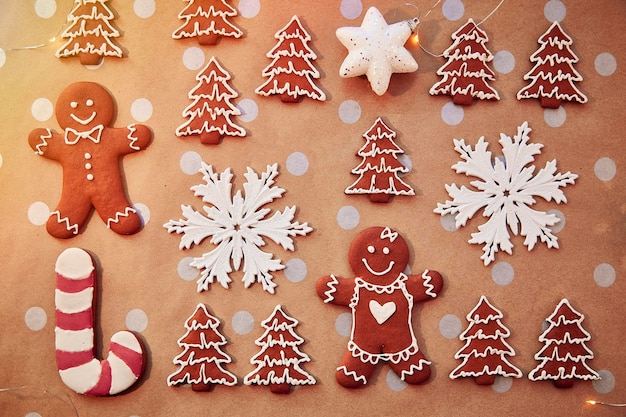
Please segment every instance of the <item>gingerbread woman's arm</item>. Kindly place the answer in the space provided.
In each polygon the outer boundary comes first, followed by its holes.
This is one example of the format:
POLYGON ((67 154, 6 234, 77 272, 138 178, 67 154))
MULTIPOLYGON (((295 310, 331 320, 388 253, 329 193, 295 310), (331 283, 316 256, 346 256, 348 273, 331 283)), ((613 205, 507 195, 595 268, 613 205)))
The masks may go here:
POLYGON ((320 278, 317 283, 316 288, 317 295, 326 303, 349 306, 354 292, 355 282, 354 278, 350 279, 344 278, 336 278, 333 274, 320 278))
POLYGON ((437 295, 443 290, 443 278, 439 272, 426 270, 420 275, 413 275, 409 276, 409 280, 407 282, 407 289, 413 296, 415 302, 426 301, 437 297, 437 295))
POLYGON ((58 143, 60 143, 59 139, 63 136, 53 132, 49 129, 45 128, 38 128, 31 131, 28 139, 30 147, 39 155, 54 160, 58 159, 59 149, 58 143))

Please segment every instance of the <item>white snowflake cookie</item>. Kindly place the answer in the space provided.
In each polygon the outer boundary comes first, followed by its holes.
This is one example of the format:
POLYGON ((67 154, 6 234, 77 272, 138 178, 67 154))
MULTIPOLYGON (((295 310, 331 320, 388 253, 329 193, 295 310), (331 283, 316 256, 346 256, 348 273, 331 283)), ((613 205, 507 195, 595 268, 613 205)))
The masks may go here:
POLYGON ((529 143, 531 129, 525 121, 517 130, 517 134, 513 138, 501 133, 499 142, 502 147, 503 156, 493 159, 491 152, 487 150, 489 144, 481 136, 474 148, 462 139, 454 139, 455 150, 460 154, 462 160, 451 167, 458 173, 478 178, 470 183, 476 190, 463 186, 459 188, 456 184, 446 185, 446 189, 453 201, 447 200, 444 204, 438 203, 434 212, 442 215, 454 215, 457 229, 462 226, 482 208, 484 217, 490 218, 481 225, 468 242, 472 244, 484 244, 482 257, 485 267, 495 260, 495 253, 502 250, 512 255, 513 245, 509 231, 516 235, 525 236, 524 245, 531 251, 539 239, 550 248, 558 248, 558 238, 553 234, 551 229, 559 220, 555 215, 535 210, 530 207, 537 202, 535 197, 541 197, 547 201, 553 200, 557 203, 566 203, 567 199, 561 188, 574 183, 578 176, 568 171, 564 174, 556 172, 556 160, 551 160, 534 175, 536 167, 531 164, 544 145, 537 143, 529 143))
POLYGON ((246 181, 243 186, 244 194, 239 189, 233 197, 231 193, 233 175, 229 167, 220 174, 213 171, 212 166, 203 162, 200 171, 206 183, 190 187, 195 196, 200 196, 205 204, 201 213, 188 205, 181 205, 182 213, 185 219, 171 220, 164 225, 168 232, 182 234, 179 249, 187 249, 199 244, 207 237, 217 247, 192 261, 189 265, 202 271, 198 283, 198 292, 206 291, 211 283, 217 282, 227 289, 231 280, 229 274, 234 270, 244 270, 243 282, 246 288, 256 282, 261 283, 265 291, 274 295, 276 285, 271 273, 285 268, 280 259, 274 259, 272 254, 261 250, 267 237, 287 250, 294 251, 293 237, 306 235, 313 230, 307 223, 293 222, 296 211, 296 206, 287 207, 282 211, 277 211, 269 218, 272 209, 263 206, 282 196, 286 190, 274 185, 274 180, 278 175, 278 164, 268 165, 265 172, 260 176, 249 167, 244 175, 246 181))

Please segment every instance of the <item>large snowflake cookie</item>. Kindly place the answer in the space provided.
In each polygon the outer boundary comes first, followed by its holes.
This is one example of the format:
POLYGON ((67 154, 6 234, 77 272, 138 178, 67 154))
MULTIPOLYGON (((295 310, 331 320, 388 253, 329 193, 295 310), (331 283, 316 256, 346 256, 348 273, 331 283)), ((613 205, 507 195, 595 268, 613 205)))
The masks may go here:
POLYGON ((501 250, 511 254, 513 246, 509 230, 515 235, 525 236, 524 244, 530 252, 539 240, 547 244, 548 248, 558 248, 558 237, 550 230, 559 220, 556 215, 531 209, 537 197, 558 203, 568 202, 561 188, 574 183, 578 176, 568 171, 564 174, 556 172, 556 160, 551 160, 535 174, 535 166, 531 164, 544 145, 530 142, 528 122, 524 122, 517 130, 517 134, 512 138, 502 133, 499 142, 502 147, 503 157, 493 159, 491 152, 487 150, 489 144, 481 137, 474 148, 462 139, 454 139, 455 150, 460 154, 462 160, 451 167, 458 173, 479 178, 470 183, 476 190, 454 184, 445 186, 452 200, 447 200, 444 204, 438 203, 434 212, 442 215, 454 215, 457 228, 463 226, 483 207, 483 217, 489 217, 488 221, 478 227, 478 232, 472 233, 471 244, 484 244, 482 257, 485 267, 495 260, 495 253, 501 250))
POLYGON ((234 270, 243 269, 244 275, 242 279, 246 288, 256 282, 261 283, 265 291, 274 294, 276 285, 271 273, 286 268, 279 259, 273 259, 273 255, 262 250, 267 237, 287 250, 294 251, 293 237, 306 235, 312 231, 308 224, 293 221, 296 211, 296 206, 287 207, 282 211, 277 211, 269 218, 272 209, 262 207, 285 194, 285 189, 273 185, 278 174, 278 164, 270 165, 260 176, 249 167, 244 175, 246 181, 243 187, 245 192, 237 191, 235 195, 231 194, 233 175, 229 167, 220 174, 213 171, 212 166, 202 162, 201 171, 205 183, 194 186, 190 189, 207 204, 201 213, 188 205, 181 205, 182 213, 185 219, 171 220, 164 225, 170 233, 182 234, 179 249, 188 249, 200 243, 207 237, 217 247, 192 261, 190 265, 202 271, 198 283, 198 292, 208 290, 210 284, 216 281, 227 289, 231 281, 229 274, 234 270))
POLYGON ((60 201, 57 207, 51 214, 46 226, 49 233, 58 238, 70 238, 79 234, 94 208, 109 228, 120 234, 134 234, 140 230, 143 222, 137 211, 129 202, 126 196, 120 160, 124 155, 141 151, 148 146, 152 138, 152 133, 146 125, 134 124, 119 128, 111 126, 116 113, 114 99, 103 86, 92 82, 76 82, 64 89, 57 99, 55 111, 58 122, 64 133, 53 133, 50 129, 36 128, 29 135, 29 144, 36 154, 59 162, 63 168, 63 187, 60 201))
POLYGON ((439 272, 426 270, 420 275, 408 275, 404 273, 409 261, 409 249, 404 239, 396 232, 387 227, 370 227, 359 233, 351 243, 349 251, 349 263, 356 277, 339 279, 332 275, 320 278, 316 287, 317 294, 324 302, 350 307, 352 311, 352 328, 348 348, 336 371, 336 379, 343 387, 356 388, 365 385, 379 361, 387 361, 395 373, 404 381, 411 384, 424 383, 431 375, 430 363, 419 349, 413 327, 412 311, 417 303, 434 299, 442 290, 443 280, 439 272))

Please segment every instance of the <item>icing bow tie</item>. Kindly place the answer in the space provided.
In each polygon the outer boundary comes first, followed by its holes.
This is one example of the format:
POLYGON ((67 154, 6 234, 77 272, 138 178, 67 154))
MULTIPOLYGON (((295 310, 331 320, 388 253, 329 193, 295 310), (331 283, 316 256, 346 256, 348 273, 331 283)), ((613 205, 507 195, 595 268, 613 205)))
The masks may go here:
POLYGON ((99 125, 88 131, 78 131, 74 129, 70 128, 65 128, 65 143, 69 145, 73 145, 77 143, 81 139, 90 139, 95 143, 99 143, 101 134, 103 129, 103 125, 99 125))

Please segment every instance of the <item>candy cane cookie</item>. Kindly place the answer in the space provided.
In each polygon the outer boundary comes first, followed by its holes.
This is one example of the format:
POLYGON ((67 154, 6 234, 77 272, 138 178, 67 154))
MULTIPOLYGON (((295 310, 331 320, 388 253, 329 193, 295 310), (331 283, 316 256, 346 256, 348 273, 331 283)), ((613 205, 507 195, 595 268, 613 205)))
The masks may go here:
POLYGON ((139 340, 131 331, 119 331, 112 336, 107 359, 101 361, 95 357, 94 336, 94 311, 95 269, 91 256, 84 250, 77 248, 68 248, 58 256, 55 267, 56 277, 55 303, 56 311, 55 341, 57 366, 62 380, 70 388, 81 395, 104 396, 117 394, 131 387, 143 373, 145 361, 145 353, 139 340))

